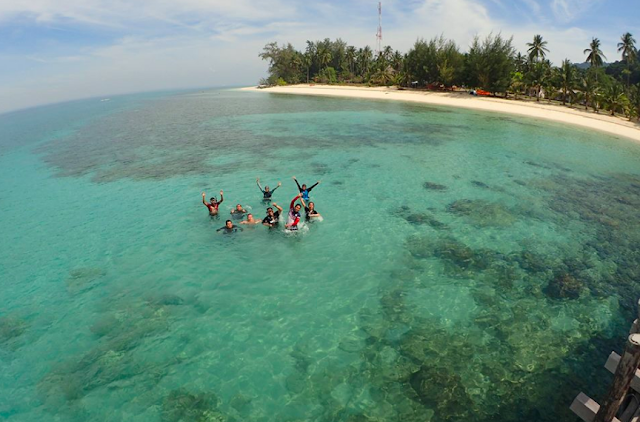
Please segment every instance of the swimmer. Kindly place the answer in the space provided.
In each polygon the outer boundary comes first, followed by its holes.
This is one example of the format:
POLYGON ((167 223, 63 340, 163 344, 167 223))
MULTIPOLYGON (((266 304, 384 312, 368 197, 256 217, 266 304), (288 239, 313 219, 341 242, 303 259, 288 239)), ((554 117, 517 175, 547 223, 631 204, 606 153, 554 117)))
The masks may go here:
POLYGON ((300 198, 301 198, 301 194, 298 194, 291 202, 288 216, 289 222, 284 226, 289 230, 293 231, 298 230, 298 225, 300 221, 300 210, 302 206, 294 203, 300 198))
POLYGON ((232 222, 231 220, 227 220, 224 226, 216 230, 217 232, 222 231, 226 234, 227 234, 239 231, 243 231, 243 229, 235 226, 232 222))
POLYGON ((241 204, 237 204, 235 209, 234 209, 229 213, 236 219, 242 219, 243 217, 247 212, 242 206, 241 204))
POLYGON ((280 214, 282 213, 283 209, 275 203, 271 204, 279 210, 275 212, 274 212, 272 207, 267 208, 267 216, 262 220, 262 224, 271 228, 278 226, 280 214))
POLYGON ((259 178, 257 178, 257 184, 259 188, 263 194, 263 200, 268 202, 271 198, 273 193, 281 186, 281 182, 278 182, 277 187, 272 190, 270 190, 269 186, 265 186, 264 190, 260 185, 259 178))
POLYGON ((210 198, 210 203, 206 202, 205 198, 206 196, 204 191, 202 194, 202 198, 203 204, 208 208, 210 216, 214 216, 218 214, 219 205, 223 202, 224 198, 223 197, 223 192, 221 189, 220 194, 220 198, 221 196, 219 203, 215 197, 210 198))
POLYGON ((306 184, 300 185, 295 176, 293 176, 293 180, 295 181, 302 198, 303 199, 307 201, 309 200, 309 194, 311 190, 319 184, 322 182, 318 180, 315 184, 308 188, 307 188, 306 184))
POLYGON ((321 218, 321 215, 316 211, 315 207, 314 202, 309 202, 308 205, 305 203, 304 199, 300 198, 306 214, 306 221, 310 221, 316 218, 321 218))
POLYGON ((248 215, 247 213, 247 220, 245 221, 241 221, 240 224, 251 225, 259 224, 262 222, 259 220, 254 219, 253 214, 249 213, 248 215))

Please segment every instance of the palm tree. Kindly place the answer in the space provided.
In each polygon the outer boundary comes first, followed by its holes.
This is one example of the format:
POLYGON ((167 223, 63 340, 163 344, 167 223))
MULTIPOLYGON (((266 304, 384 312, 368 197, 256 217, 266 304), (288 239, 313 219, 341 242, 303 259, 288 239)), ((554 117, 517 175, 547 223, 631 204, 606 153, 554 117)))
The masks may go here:
POLYGON ((359 58, 360 58, 361 65, 360 65, 362 73, 364 73, 362 75, 364 78, 369 71, 369 68, 373 55, 371 48, 369 46, 365 46, 361 53, 359 58))
POLYGON ((623 91, 622 86, 617 82, 613 82, 607 89, 604 93, 603 97, 604 101, 608 106, 612 116, 614 116, 616 111, 621 107, 625 106, 629 102, 623 91))
POLYGON ((348 46, 346 52, 346 59, 348 63, 350 72, 352 75, 354 72, 354 66, 357 54, 356 49, 354 46, 348 46))
MULTIPOLYGON (((590 48, 584 50, 582 54, 588 54, 586 61, 589 62, 591 67, 595 68, 599 67, 603 65, 603 58, 606 59, 606 57, 603 53, 600 48, 600 39, 593 37, 590 44, 590 48)), ((598 76, 596 72, 596 85, 598 76)))
POLYGON ((559 74, 560 83, 563 96, 562 102, 565 106, 568 93, 573 93, 573 89, 575 85, 575 68, 571 62, 567 58, 562 63, 559 74))
MULTIPOLYGON (((292 68, 293 72, 297 75, 299 75, 301 70, 305 65, 304 59, 304 55, 298 52, 296 52, 296 53, 291 61, 292 68)), ((298 77, 299 76, 296 76, 295 80, 294 82, 297 83, 299 82, 298 77)))
POLYGON ((540 101, 541 90, 543 86, 546 86, 550 75, 550 62, 546 60, 544 61, 536 62, 531 65, 529 71, 526 76, 528 84, 536 89, 536 100, 540 101))
POLYGON ((633 37, 631 33, 627 32, 621 36, 621 42, 617 44, 617 51, 621 53, 622 57, 622 60, 628 63, 634 62, 637 57, 637 50, 635 46, 636 41, 633 37))
POLYGON ((512 74, 511 82, 511 86, 510 87, 513 92, 515 96, 516 101, 517 99, 518 93, 521 91, 524 86, 524 76, 522 72, 518 71, 517 71, 512 74))
POLYGON ((392 60, 393 54, 393 50, 391 46, 386 46, 381 53, 384 58, 387 61, 385 62, 389 62, 392 60))
POLYGON ((622 60, 626 62, 627 66, 627 92, 629 89, 629 78, 631 73, 630 68, 631 63, 635 62, 637 58, 637 50, 635 46, 636 41, 633 37, 631 33, 627 32, 621 36, 621 42, 616 46, 618 47, 617 51, 621 53, 622 57, 622 60))
POLYGON ((529 56, 530 60, 533 61, 544 60, 546 52, 550 51, 546 48, 547 42, 543 40, 541 35, 535 35, 532 43, 527 43, 529 56))
POLYGON ((597 107, 595 99, 598 93, 598 89, 596 84, 591 77, 587 76, 587 77, 581 79, 580 86, 585 104, 585 110, 589 109, 588 108, 589 104, 591 104, 594 110, 597 111, 597 107))
POLYGON ((332 55, 329 49, 323 49, 318 52, 318 60, 320 65, 320 69, 326 68, 330 64, 332 59, 332 55))
POLYGON ((400 71, 403 65, 404 57, 400 52, 396 50, 391 60, 393 68, 397 71, 400 71))
POLYGON ((515 58, 515 62, 516 72, 525 73, 526 71, 527 64, 527 60, 519 51, 515 58))
POLYGON ((377 71, 371 78, 372 81, 380 85, 390 85, 394 80, 394 70, 390 67, 385 67, 387 68, 382 68, 377 71))
POLYGON ((310 69, 313 63, 313 58, 311 54, 307 52, 302 55, 302 62, 304 66, 306 69, 306 79, 308 85, 310 78, 310 69))
POLYGON ((603 59, 606 59, 606 57, 603 53, 600 48, 600 40, 597 38, 593 38, 590 44, 590 48, 584 50, 582 54, 588 54, 586 61, 589 62, 592 67, 599 67, 603 65, 603 59))

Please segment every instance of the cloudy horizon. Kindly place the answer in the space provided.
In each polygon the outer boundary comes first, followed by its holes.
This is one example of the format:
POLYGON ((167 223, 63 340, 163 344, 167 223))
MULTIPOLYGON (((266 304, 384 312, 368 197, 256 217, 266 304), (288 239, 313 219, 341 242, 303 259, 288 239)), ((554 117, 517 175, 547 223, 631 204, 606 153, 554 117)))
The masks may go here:
MULTIPOLYGON (((78 99, 148 91, 257 84, 259 79, 266 76, 267 64, 257 56, 267 42, 292 43, 296 48, 303 49, 307 40, 340 38, 357 47, 374 46, 377 26, 377 1, 365 0, 323 0, 303 5, 291 0, 237 0, 233 2, 217 0, 183 0, 179 2, 143 0, 133 2, 121 0, 36 0, 30 1, 4 0, 0 5, 0 33, 6 42, 0 45, 0 113, 40 105, 78 99)), ((524 0, 508 2, 504 0, 385 0, 383 4, 383 43, 405 53, 418 38, 431 38, 441 34, 456 41, 464 52, 474 37, 497 33, 513 38, 515 47, 522 53, 535 34, 541 34, 548 43, 549 57, 555 64, 566 58, 576 63, 584 62, 584 51, 593 37, 599 38, 608 62, 619 60, 616 45, 623 32, 640 33, 640 24, 632 0, 611 1, 597 0, 524 0)))

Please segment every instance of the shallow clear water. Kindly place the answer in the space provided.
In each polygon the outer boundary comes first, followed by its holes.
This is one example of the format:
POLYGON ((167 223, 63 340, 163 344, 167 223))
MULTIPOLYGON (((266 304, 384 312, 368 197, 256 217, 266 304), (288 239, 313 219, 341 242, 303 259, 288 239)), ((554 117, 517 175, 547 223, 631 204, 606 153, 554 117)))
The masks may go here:
POLYGON ((211 91, 117 97, 58 105, 0 116, 0 265, 2 301, 0 305, 0 418, 12 421, 392 421, 448 421, 573 420, 567 406, 580 389, 597 398, 604 387, 593 380, 608 379, 601 366, 612 348, 619 348, 635 312, 633 302, 639 295, 640 145, 585 130, 514 117, 397 103, 298 97, 233 91, 211 91), (273 199, 285 208, 296 192, 292 175, 307 183, 323 180, 311 195, 324 219, 293 235, 259 226, 231 235, 216 233, 232 206, 240 202, 261 218, 265 211, 254 179, 260 175, 263 184, 283 183, 273 199), (211 219, 200 200, 201 191, 214 195, 225 189, 220 219, 211 219))

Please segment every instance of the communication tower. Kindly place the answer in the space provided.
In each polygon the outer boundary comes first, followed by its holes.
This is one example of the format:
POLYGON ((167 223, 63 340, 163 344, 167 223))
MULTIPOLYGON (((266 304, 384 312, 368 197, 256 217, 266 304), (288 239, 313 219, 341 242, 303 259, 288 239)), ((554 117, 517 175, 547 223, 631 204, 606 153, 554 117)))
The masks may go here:
POLYGON ((376 35, 376 55, 380 55, 382 52, 382 6, 380 1, 378 4, 378 11, 379 23, 376 35))

